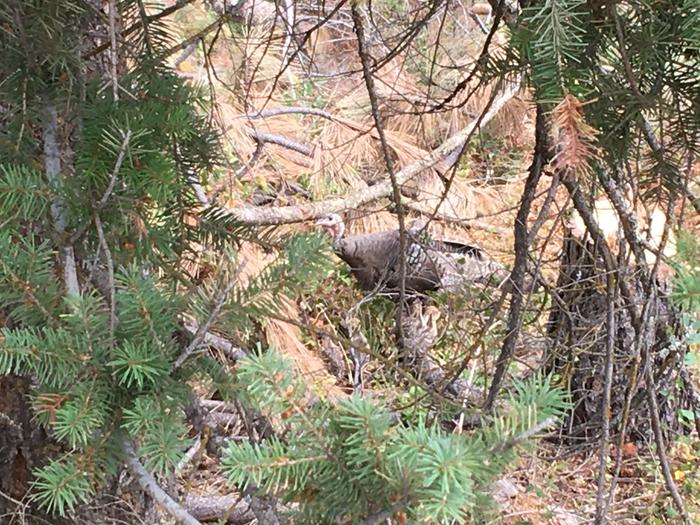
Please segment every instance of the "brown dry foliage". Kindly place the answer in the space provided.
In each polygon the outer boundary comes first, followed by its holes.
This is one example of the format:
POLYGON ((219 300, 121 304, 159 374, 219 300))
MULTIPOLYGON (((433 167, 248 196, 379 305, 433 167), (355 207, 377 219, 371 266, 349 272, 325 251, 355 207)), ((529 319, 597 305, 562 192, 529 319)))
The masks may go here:
POLYGON ((563 173, 567 172, 585 174, 590 172, 590 164, 598 157, 599 153, 596 144, 596 130, 586 123, 583 112, 583 104, 571 94, 567 94, 553 111, 552 121, 556 155, 552 162, 555 168, 563 173))

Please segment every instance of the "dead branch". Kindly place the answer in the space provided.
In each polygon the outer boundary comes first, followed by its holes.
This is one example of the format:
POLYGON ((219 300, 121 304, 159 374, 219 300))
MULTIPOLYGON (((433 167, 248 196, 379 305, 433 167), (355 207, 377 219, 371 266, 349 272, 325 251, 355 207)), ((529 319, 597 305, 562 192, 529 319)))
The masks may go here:
POLYGON ((288 138, 279 135, 271 134, 247 128, 245 130, 248 136, 259 142, 274 144, 296 152, 311 158, 313 157, 313 148, 309 146, 296 142, 288 138))
POLYGON ((408 200, 404 202, 405 207, 424 215, 438 219, 447 222, 460 225, 467 228, 475 228, 487 231, 501 235, 505 235, 510 233, 509 229, 496 226, 480 220, 476 218, 460 218, 440 212, 436 212, 421 202, 412 200, 408 200))
POLYGON ((681 496, 674 481, 674 480, 666 450, 666 445, 664 442, 659 415, 659 409, 656 397, 658 391, 655 386, 654 376, 653 371, 651 366, 646 366, 646 394, 649 407, 649 414, 655 439, 657 453, 666 485, 678 510, 682 517, 685 525, 691 525, 693 521, 686 509, 681 496))
MULTIPOLYGON (((213 347, 215 349, 221 352, 227 357, 235 361, 242 359, 248 354, 245 351, 239 347, 235 346, 232 342, 221 336, 207 331, 204 334, 201 344, 213 347)), ((194 321, 188 321, 184 323, 184 329, 193 338, 199 329, 199 325, 194 321)))
POLYGON ((602 433, 600 443, 596 499, 596 509, 595 524, 605 524, 607 512, 607 499, 605 495, 605 487, 609 444, 610 438, 611 400, 614 365, 615 336, 616 326, 615 320, 616 290, 615 275, 610 271, 606 271, 606 323, 605 368, 602 404, 602 433))
MULTIPOLYGON (((49 181, 57 187, 62 185, 61 176, 61 154, 58 135, 58 114, 53 101, 47 99, 45 107, 46 112, 43 132, 44 148, 44 164, 46 175, 49 181)), ((69 243, 65 243, 60 249, 63 263, 64 284, 69 295, 80 296, 80 287, 77 275, 77 269, 73 246, 69 243)), ((67 221, 65 211, 65 204, 60 197, 54 196, 51 205, 51 213, 56 231, 60 238, 64 236, 67 221)))
POLYGON ((180 523, 187 525, 201 525, 201 523, 174 500, 160 487, 153 477, 145 468, 141 463, 131 441, 126 437, 122 443, 123 450, 126 455, 126 463, 129 470, 144 491, 148 493, 153 499, 158 504, 180 523))
POLYGON ((192 353, 199 349, 204 340, 209 329, 218 317, 232 289, 238 282, 238 278, 245 266, 246 261, 243 261, 238 267, 234 275, 230 276, 229 282, 221 286, 217 294, 212 307, 211 313, 203 324, 198 327, 192 340, 175 361, 171 370, 177 370, 192 353))
POLYGON ((504 451, 512 448, 530 439, 543 430, 553 425, 558 419, 554 416, 550 416, 538 424, 509 440, 501 449, 504 451))
POLYGON ((117 321, 116 310, 116 292, 114 274, 114 263, 111 251, 106 241, 103 227, 99 215, 95 211, 93 218, 97 230, 100 250, 102 251, 107 270, 109 293, 108 299, 110 310, 110 318, 109 322, 110 338, 111 344, 114 344, 114 333, 117 321))
POLYGON ((548 133, 546 120, 543 107, 538 104, 536 122, 536 140, 534 157, 525 186, 514 226, 515 238, 514 244, 515 260, 510 280, 512 284, 512 297, 508 317, 508 328, 497 363, 494 375, 484 407, 485 412, 489 412, 493 407, 506 371, 509 365, 519 334, 522 321, 523 291, 525 285, 526 269, 528 256, 529 240, 527 221, 541 175, 549 157, 548 133))
POLYGON ((118 55, 119 51, 117 47, 116 22, 117 11, 116 0, 110 0, 108 5, 109 15, 110 56, 110 75, 112 84, 113 96, 115 102, 118 101, 119 84, 118 83, 118 55))
POLYGON ((193 444, 183 456, 175 467, 174 472, 177 474, 181 473, 195 458, 200 452, 203 448, 203 440, 202 435, 200 432, 195 438, 193 444))
MULTIPOLYGON (((387 180, 383 182, 354 193, 346 197, 339 197, 316 202, 292 206, 274 207, 264 207, 245 206, 226 209, 230 214, 242 223, 257 225, 284 224, 306 221, 318 218, 324 215, 349 209, 356 209, 365 204, 391 195, 393 190, 391 181, 387 180)), ((396 184, 401 185, 425 170, 431 168, 456 148, 462 146, 467 137, 471 135, 479 122, 475 120, 448 139, 441 145, 423 158, 413 162, 396 173, 396 184)), ((515 95, 520 86, 512 86, 496 99, 489 110, 483 116, 479 125, 484 125, 491 120, 515 95)))
POLYGON ((297 106, 290 107, 274 108, 253 113, 246 113, 239 116, 238 118, 244 118, 252 120, 259 119, 263 119, 280 115, 295 114, 311 115, 325 118, 332 121, 336 120, 332 114, 324 110, 313 108, 297 106))

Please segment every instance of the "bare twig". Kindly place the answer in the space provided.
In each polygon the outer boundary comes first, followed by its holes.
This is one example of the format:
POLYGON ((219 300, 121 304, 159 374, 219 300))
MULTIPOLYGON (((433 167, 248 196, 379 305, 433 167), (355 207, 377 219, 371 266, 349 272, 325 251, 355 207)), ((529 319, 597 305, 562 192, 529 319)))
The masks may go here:
POLYGON ((246 261, 242 261, 235 273, 230 279, 219 291, 215 299, 211 312, 205 322, 199 326, 192 340, 189 344, 178 357, 173 364, 172 371, 177 370, 192 353, 198 350, 204 340, 209 329, 217 319, 222 309, 226 302, 231 291, 236 286, 240 274, 245 266, 246 261))
POLYGON ((374 81, 370 67, 371 58, 368 52, 360 7, 357 3, 351 2, 351 12, 357 34, 358 52, 362 65, 364 79, 369 96, 372 114, 381 145, 386 168, 389 176, 398 221, 399 237, 399 253, 398 268, 400 277, 399 282, 399 305, 396 311, 396 323, 399 346, 403 340, 402 316, 405 307, 406 251, 405 217, 401 199, 401 192, 394 168, 394 164, 389 149, 380 112, 374 81))
POLYGON ((96 205, 96 211, 98 212, 105 206, 113 191, 116 183, 117 177, 123 163, 130 140, 133 132, 129 129, 124 136, 110 179, 107 187, 104 193, 96 205))
POLYGON ((296 90, 294 88, 294 80, 291 68, 289 67, 291 64, 291 58, 287 55, 294 35, 295 13, 295 4, 294 0, 285 0, 285 15, 283 18, 286 30, 285 40, 282 51, 282 55, 283 63, 282 67, 286 70, 293 98, 297 98, 296 90))
POLYGON ((202 436, 200 432, 195 438, 192 445, 179 461, 174 470, 176 474, 180 473, 189 463, 193 461, 200 451, 202 447, 202 436))
POLYGON ((313 157, 313 148, 309 146, 296 142, 288 138, 279 135, 271 134, 247 128, 245 131, 250 137, 258 141, 277 145, 296 152, 308 157, 313 157))
POLYGON ((116 0, 109 0, 108 11, 109 9, 109 25, 110 47, 110 64, 111 68, 110 73, 112 85, 113 97, 115 102, 119 100, 118 68, 118 56, 116 23, 117 11, 116 0))
POLYGON ((262 119, 281 115, 294 114, 312 115, 322 117, 332 121, 335 120, 334 116, 330 113, 324 110, 314 108, 295 106, 290 107, 274 108, 253 113, 246 113, 239 116, 238 118, 244 118, 252 120, 257 119, 262 119))
MULTIPOLYGON (((441 167, 443 174, 451 169, 451 175, 444 184, 444 188, 437 203, 434 204, 434 210, 429 219, 430 222, 435 218, 441 206, 447 199, 452 186, 457 175, 457 167, 462 157, 467 152, 467 147, 471 141, 472 135, 468 135, 447 157, 444 162, 445 166, 441 167)), ((494 90, 487 103, 485 109, 478 115, 473 132, 473 133, 480 129, 483 121, 496 98, 497 90, 494 90)), ((510 84, 504 80, 496 84, 499 86, 504 85, 508 86, 503 92, 512 92, 514 95, 520 88, 521 80, 519 77, 516 82, 510 84)), ((438 166, 434 168, 439 171, 438 166)))
POLYGON ((507 441, 499 450, 508 450, 513 448, 537 435, 540 432, 554 424, 558 418, 554 416, 550 416, 538 424, 507 441))
POLYGON ((131 441, 125 437, 122 442, 122 447, 125 454, 127 467, 141 487, 146 492, 152 497, 154 501, 164 508, 179 523, 187 525, 201 525, 201 523, 190 514, 178 503, 169 496, 158 484, 153 477, 145 468, 141 463, 131 441))
MULTIPOLYGON (((208 345, 223 353, 227 358, 234 360, 239 360, 244 358, 247 354, 244 350, 236 346, 232 342, 221 336, 210 332, 205 332, 201 344, 208 345)), ((184 328, 193 338, 201 327, 194 321, 184 322, 184 328)))
POLYGON ((110 249, 106 241, 102 224, 98 213, 94 211, 93 218, 98 234, 99 244, 104 256, 105 262, 107 266, 108 277, 109 295, 110 318, 109 322, 110 340, 113 345, 114 341, 114 335, 116 323, 116 297, 114 275, 114 263, 110 249))
MULTIPOLYGON (((666 454, 665 446, 659 420, 654 377, 649 361, 649 345, 645 337, 640 339, 641 348, 645 358, 645 368, 647 401, 659 459, 667 488, 670 493, 675 504, 685 523, 690 524, 691 520, 684 505, 673 478, 666 454)), ((629 244, 637 260, 639 269, 645 272, 646 282, 648 287, 645 308, 655 299, 654 279, 659 267, 661 256, 658 257, 651 273, 646 273, 644 253, 634 222, 630 222, 628 217, 620 216, 621 220, 629 244)), ((629 85, 636 98, 641 102, 644 100, 634 73, 628 53, 621 21, 617 11, 617 5, 608 5, 608 11, 614 21, 617 40, 620 54, 629 85)), ((672 169, 665 161, 663 144, 657 139, 650 124, 640 113, 639 117, 642 133, 658 161, 672 169)), ((663 251, 663 245, 667 239, 670 220, 667 220, 661 245, 658 250, 660 255, 663 251)), ((639 323, 639 331, 647 334, 648 328, 639 323)), ((681 182, 674 171, 673 175, 676 183, 681 182)), ((622 207, 613 200, 613 204, 618 208, 622 207)), ((667 214, 673 211, 670 203, 667 214)), ((613 496, 611 492, 609 499, 613 496)))
POLYGON ((606 519, 607 507, 605 493, 605 477, 607 469, 609 443, 610 435, 610 407, 613 377, 615 341, 615 316, 616 294, 615 277, 612 271, 606 271, 606 301, 607 305, 606 322, 606 341, 605 370, 603 396, 601 403, 602 419, 602 433, 600 441, 598 479, 597 477, 596 509, 595 524, 604 525, 606 519))
POLYGON ((435 213, 435 210, 421 202, 407 199, 404 203, 405 207, 417 212, 443 221, 461 225, 468 228, 474 228, 483 230, 502 235, 511 233, 509 229, 493 225, 476 218, 460 218, 440 212, 435 213))
POLYGON ((539 214, 533 223, 529 233, 528 244, 534 243, 537 234, 547 218, 547 215, 551 206, 555 200, 557 191, 559 187, 560 181, 559 173, 554 173, 552 177, 552 181, 544 201, 541 206, 539 214))
POLYGON ((682 517, 685 525, 692 525, 693 521, 687 511, 674 481, 667 455, 659 417, 659 407, 656 399, 657 391, 655 385, 653 367, 646 365, 646 392, 650 418, 655 438, 657 453, 666 485, 678 510, 682 517))
POLYGON ((514 243, 515 255, 515 260, 510 280, 512 285, 512 297, 508 317, 508 329, 497 363, 494 375, 484 407, 485 412, 491 411, 495 402, 518 339, 522 320, 523 293, 528 256, 529 240, 527 221, 541 175, 549 156, 546 120, 543 107, 538 104, 536 122, 536 140, 534 157, 531 165, 514 225, 515 239, 514 243))
POLYGON ((192 44, 197 42, 214 30, 218 29, 228 18, 226 15, 216 20, 198 32, 172 47, 162 53, 159 58, 164 59, 172 55, 188 48, 192 44))

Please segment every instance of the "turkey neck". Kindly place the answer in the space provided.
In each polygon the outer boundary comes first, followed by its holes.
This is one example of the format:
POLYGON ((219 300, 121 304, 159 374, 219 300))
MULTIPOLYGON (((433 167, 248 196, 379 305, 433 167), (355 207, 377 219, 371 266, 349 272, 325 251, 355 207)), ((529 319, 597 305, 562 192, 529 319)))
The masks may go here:
POLYGON ((339 223, 331 227, 331 231, 333 238, 332 244, 334 249, 337 250, 339 249, 344 236, 345 230, 345 226, 343 222, 339 222, 339 223))

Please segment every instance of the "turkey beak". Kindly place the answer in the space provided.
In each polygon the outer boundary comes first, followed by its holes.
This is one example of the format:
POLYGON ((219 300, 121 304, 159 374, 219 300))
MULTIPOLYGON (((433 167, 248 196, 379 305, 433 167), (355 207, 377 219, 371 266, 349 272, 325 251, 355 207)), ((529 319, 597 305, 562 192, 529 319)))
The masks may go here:
POLYGON ((330 237, 334 237, 334 233, 333 226, 329 225, 324 218, 323 218, 316 220, 315 225, 322 228, 322 230, 326 232, 332 236, 330 237))

